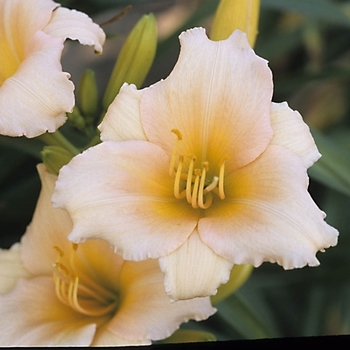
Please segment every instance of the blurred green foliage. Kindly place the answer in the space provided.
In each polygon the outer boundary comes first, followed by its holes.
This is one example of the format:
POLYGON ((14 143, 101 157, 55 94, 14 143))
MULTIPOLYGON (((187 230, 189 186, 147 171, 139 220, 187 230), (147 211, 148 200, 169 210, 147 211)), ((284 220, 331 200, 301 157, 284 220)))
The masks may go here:
MULTIPOLYGON (((287 101, 292 108, 299 110, 311 128, 317 144, 323 156, 310 170, 310 193, 320 208, 327 213, 327 222, 341 231, 338 246, 317 255, 322 265, 316 268, 306 268, 287 271, 276 265, 267 263, 254 270, 248 281, 234 294, 217 304, 218 313, 205 322, 191 322, 182 326, 182 330, 197 330, 198 339, 214 339, 207 332, 211 333, 219 340, 342 334, 350 333, 350 97, 350 1, 312 0, 261 0, 261 11, 259 31, 255 52, 268 60, 274 75, 275 90, 273 101, 278 102, 287 101)), ((43 145, 39 140, 16 139, 0 136, 0 233, 1 247, 7 248, 13 243, 19 240, 31 218, 40 188, 40 184, 35 167, 40 161, 40 155, 43 145)), ((145 86, 167 76, 176 60, 179 47, 177 37, 182 30, 197 26, 208 26, 219 1, 213 0, 194 1, 140 0, 61 0, 62 5, 84 11, 95 19, 108 10, 111 18, 128 5, 132 5, 132 10, 119 20, 121 24, 127 23, 132 13, 155 13, 156 19, 178 6, 188 6, 188 17, 178 19, 178 26, 159 43, 156 58, 145 86)), ((89 138, 68 122, 60 131, 78 147, 84 147, 89 138)), ((109 36, 120 35, 105 26, 105 30, 109 36)), ((96 70, 96 76, 102 73, 96 70)))

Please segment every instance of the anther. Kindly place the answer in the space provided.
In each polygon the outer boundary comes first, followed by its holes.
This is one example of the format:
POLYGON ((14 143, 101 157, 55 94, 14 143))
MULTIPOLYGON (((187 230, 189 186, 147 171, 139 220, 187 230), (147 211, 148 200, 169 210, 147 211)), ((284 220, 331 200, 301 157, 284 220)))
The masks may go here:
POLYGON ((53 249, 58 253, 60 257, 63 257, 64 256, 64 252, 57 246, 54 246, 53 249))
POLYGON ((174 133, 177 137, 174 148, 171 158, 169 169, 169 174, 170 176, 174 176, 175 165, 177 157, 178 151, 178 145, 180 140, 182 140, 182 136, 179 130, 175 129, 172 129, 171 132, 174 133))

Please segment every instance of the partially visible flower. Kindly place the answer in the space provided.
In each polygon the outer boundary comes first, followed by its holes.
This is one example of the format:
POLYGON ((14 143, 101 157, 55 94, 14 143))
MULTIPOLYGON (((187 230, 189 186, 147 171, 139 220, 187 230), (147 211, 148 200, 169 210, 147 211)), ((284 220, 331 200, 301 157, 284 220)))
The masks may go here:
POLYGON ((110 107, 100 127, 102 143, 75 157, 61 169, 53 198, 54 204, 68 210, 75 226, 69 237, 75 243, 92 237, 106 239, 126 259, 135 260, 159 258, 161 268, 165 274, 165 289, 172 299, 182 299, 215 294, 218 286, 227 281, 233 264, 251 264, 257 267, 265 261, 276 262, 287 269, 319 264, 316 253, 336 244, 338 232, 324 221, 325 215, 316 205, 307 191, 308 181, 307 170, 320 156, 309 130, 299 113, 290 109, 287 103, 272 103, 272 76, 265 60, 257 56, 249 45, 245 34, 237 30, 226 40, 214 42, 207 38, 203 29, 196 28, 180 34, 181 52, 177 63, 169 77, 139 92, 133 85, 125 85, 110 107))
POLYGON ((254 46, 258 32, 258 24, 260 8, 260 0, 242 0, 238 1, 226 0, 220 0, 220 1, 214 16, 210 34, 210 40, 221 40, 226 39, 231 35, 234 30, 239 29, 247 34, 247 38, 251 47, 255 47, 254 46))
POLYGON ((35 137, 47 131, 53 132, 66 121, 66 112, 70 112, 74 105, 74 85, 69 79, 70 75, 63 72, 60 61, 64 42, 67 38, 79 40, 81 44, 94 46, 96 52, 102 52, 102 46, 105 40, 105 35, 102 29, 85 14, 74 10, 63 8, 51 0, 0 0, 0 100, 0 134, 11 136, 20 136, 35 137))
POLYGON ((53 209, 50 200, 57 177, 47 172, 42 164, 38 168, 42 182, 42 189, 33 219, 21 242, 8 251, 0 251, 1 272, 0 307, 1 312, 0 325, 0 346, 61 345, 127 345, 150 344, 151 340, 159 340, 169 336, 184 322, 190 319, 203 320, 214 313, 215 309, 211 307, 209 298, 200 298, 171 304, 163 288, 163 276, 156 261, 131 262, 125 261, 111 250, 107 242, 100 240, 92 240, 76 246, 66 239, 72 227, 68 213, 59 209, 53 209))

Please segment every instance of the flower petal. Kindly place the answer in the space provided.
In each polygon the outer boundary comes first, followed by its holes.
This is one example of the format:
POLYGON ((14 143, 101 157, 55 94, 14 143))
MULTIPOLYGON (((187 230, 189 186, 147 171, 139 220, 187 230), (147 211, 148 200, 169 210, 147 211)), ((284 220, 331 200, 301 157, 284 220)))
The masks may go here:
POLYGON ((0 73, 0 78, 1 84, 16 71, 25 54, 26 47, 36 32, 44 27, 49 22, 53 10, 60 5, 50 0, 14 0, 10 1, 0 1, 0 12, 1 18, 0 23, 0 38, 2 38, 0 45, 1 58, 0 73))
POLYGON ((168 175, 169 160, 165 153, 157 146, 145 141, 124 141, 120 142, 106 141, 73 158, 71 162, 61 169, 53 198, 55 206, 65 208, 70 214, 74 223, 74 228, 69 237, 73 241, 78 242, 88 238, 101 238, 106 240, 128 260, 140 260, 148 258, 157 258, 161 255, 165 255, 179 247, 188 237, 196 225, 198 214, 184 201, 178 201, 173 195, 173 179, 168 175))
POLYGON ((59 209, 53 208, 51 200, 57 176, 53 175, 48 172, 43 164, 39 164, 37 167, 41 181, 42 187, 31 223, 28 227, 26 232, 21 241, 21 256, 24 264, 28 270, 37 275, 48 275, 52 276, 52 263, 56 261, 57 253, 54 249, 54 246, 58 246, 62 250, 66 251, 71 249, 71 242, 67 241, 67 237, 73 227, 71 219, 66 211, 59 209))
POLYGON ((43 29, 49 36, 61 38, 64 40, 68 38, 73 40, 77 40, 82 44, 92 46, 94 46, 95 52, 102 53, 102 47, 105 41, 105 33, 98 25, 91 20, 91 18, 84 13, 74 10, 70 10, 64 7, 60 7, 53 11, 51 22, 43 29))
POLYGON ((157 261, 153 260, 148 260, 140 262, 126 262, 120 277, 123 299, 117 314, 111 321, 108 326, 109 330, 123 338, 128 339, 149 339, 156 340, 163 339, 169 336, 178 328, 181 323, 186 322, 190 319, 194 319, 198 321, 206 319, 216 311, 210 304, 210 298, 199 298, 171 303, 164 290, 163 283, 163 276, 160 271, 157 261))
POLYGON ((174 138, 170 130, 177 129, 182 135, 182 140, 179 146, 179 154, 194 155, 202 161, 212 161, 221 162, 224 157, 233 169, 244 166, 256 158, 267 146, 272 136, 270 121, 270 114, 272 90, 272 76, 265 60, 257 56, 248 44, 245 33, 236 30, 227 40, 215 42, 208 39, 203 28, 195 28, 180 34, 181 49, 178 61, 168 78, 153 85, 144 91, 141 101, 141 119, 147 138, 152 142, 159 145, 170 155, 174 146, 174 138))
POLYGON ((247 166, 234 172, 226 181, 227 197, 224 201, 217 203, 206 211, 207 216, 199 221, 199 233, 202 240, 219 255, 229 260, 235 264, 242 264, 249 263, 258 267, 264 261, 276 262, 286 269, 301 267, 306 265, 315 266, 320 264, 315 256, 317 251, 336 245, 338 232, 324 221, 325 215, 314 203, 307 191, 308 181, 306 170, 299 157, 283 147, 277 146, 269 146, 265 152, 257 159, 247 166))
POLYGON ((281 103, 272 103, 271 118, 272 127, 274 131, 274 135, 270 143, 271 144, 279 145, 287 148, 300 157, 307 169, 322 156, 319 153, 309 129, 307 125, 303 120, 301 116, 298 112, 293 110, 288 106, 287 102, 281 103))
POLYGON ((124 339, 120 337, 112 332, 107 328, 108 324, 105 325, 97 329, 96 334, 92 343, 91 346, 114 346, 112 347, 121 346, 126 346, 147 345, 151 345, 151 341, 149 340, 130 340, 124 339))
POLYGON ((140 119, 140 102, 143 90, 138 90, 134 84, 129 85, 125 83, 121 88, 119 93, 109 107, 103 120, 99 127, 101 134, 101 140, 106 141, 113 140, 111 141, 132 140, 147 140, 140 119))
POLYGON ((0 294, 4 294, 11 290, 15 285, 20 277, 30 277, 31 275, 28 270, 25 269, 22 263, 20 256, 20 244, 16 243, 9 249, 0 249, 0 267, 1 265, 0 274, 0 294))
POLYGON ((15 287, 10 293, 0 296, 0 307, 1 311, 0 326, 1 331, 0 346, 27 346, 80 345, 87 346, 91 344, 96 330, 96 325, 92 323, 90 319, 73 311, 74 310, 62 304, 56 296, 53 283, 51 277, 36 277, 28 280, 20 279, 15 287))
POLYGON ((179 299, 190 299, 196 297, 202 297, 215 295, 219 286, 228 281, 233 264, 229 261, 217 255, 201 241, 197 230, 196 229, 182 246, 168 255, 159 259, 161 269, 165 275, 165 288, 168 295, 171 299, 175 301, 179 299))
POLYGON ((66 112, 71 111, 74 105, 73 83, 68 80, 69 74, 62 72, 60 60, 63 47, 62 40, 53 38, 42 32, 37 31, 32 40, 25 58, 16 72, 1 85, 0 90, 0 133, 5 135, 35 137, 47 131, 53 132, 66 121, 66 112))

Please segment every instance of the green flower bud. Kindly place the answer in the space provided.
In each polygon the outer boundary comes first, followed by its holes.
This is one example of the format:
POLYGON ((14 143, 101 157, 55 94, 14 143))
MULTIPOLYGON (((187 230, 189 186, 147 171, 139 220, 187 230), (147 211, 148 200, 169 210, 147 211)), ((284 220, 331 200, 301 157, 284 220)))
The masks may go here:
POLYGON ((160 342, 163 343, 181 343, 198 342, 202 342, 215 341, 216 337, 211 333, 205 331, 186 329, 179 329, 168 338, 165 339, 160 342))
POLYGON ((225 299, 236 291, 240 287, 244 284, 253 271, 253 266, 248 264, 243 265, 234 265, 231 271, 230 277, 227 283, 220 286, 216 295, 212 296, 211 299, 212 304, 214 305, 221 301, 225 299))
POLYGON ((70 152, 63 148, 59 146, 45 146, 41 152, 41 156, 44 164, 48 170, 50 172, 53 174, 58 175, 60 168, 65 165, 72 159, 74 155, 73 156, 70 152))
POLYGON ((81 111, 84 116, 92 116, 96 114, 98 109, 98 90, 96 82, 95 75, 94 71, 87 69, 83 74, 80 80, 77 93, 77 103, 81 111))
POLYGON ((131 31, 121 49, 103 98, 103 106, 106 110, 110 104, 118 93, 124 82, 135 84, 138 88, 142 85, 151 67, 155 56, 157 44, 157 29, 155 16, 152 14, 147 15, 143 15, 131 31))
POLYGON ((74 126, 80 130, 82 130, 85 128, 86 124, 86 122, 84 118, 81 114, 77 106, 74 106, 72 113, 67 113, 67 117, 70 123, 74 126))

